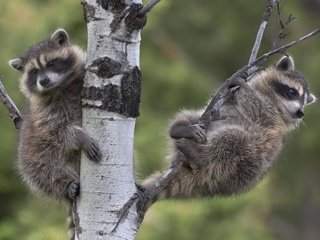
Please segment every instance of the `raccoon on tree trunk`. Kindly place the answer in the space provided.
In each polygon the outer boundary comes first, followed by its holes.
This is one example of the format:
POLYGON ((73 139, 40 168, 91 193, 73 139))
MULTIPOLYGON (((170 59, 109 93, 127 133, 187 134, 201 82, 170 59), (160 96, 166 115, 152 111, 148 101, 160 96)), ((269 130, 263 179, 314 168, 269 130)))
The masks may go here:
POLYGON ((89 159, 96 162, 100 160, 101 154, 97 145, 93 140, 81 127, 82 116, 81 101, 81 91, 84 77, 85 53, 77 46, 70 43, 67 32, 63 29, 57 29, 49 39, 40 42, 29 49, 23 56, 9 61, 10 66, 21 73, 20 82, 20 87, 27 100, 22 123, 19 132, 18 155, 17 166, 23 180, 32 190, 50 198, 58 200, 70 200, 75 199, 79 192, 80 166, 81 149, 89 159))
MULTIPOLYGON (((226 196, 247 191, 255 185, 268 171, 281 151, 284 138, 290 131, 297 127, 304 115, 303 109, 305 105, 313 103, 316 99, 311 93, 302 75, 294 71, 294 63, 292 57, 283 57, 278 63, 256 74, 246 83, 244 79, 237 79, 225 85, 218 91, 239 86, 239 90, 235 94, 220 110, 219 120, 210 122, 206 132, 199 120, 204 110, 184 110, 177 114, 170 126, 171 146, 169 159, 172 163, 182 152, 183 166, 176 175, 154 200, 166 198, 186 198, 220 196, 226 196)), ((147 188, 159 181, 163 173, 154 173, 142 185, 147 188)))

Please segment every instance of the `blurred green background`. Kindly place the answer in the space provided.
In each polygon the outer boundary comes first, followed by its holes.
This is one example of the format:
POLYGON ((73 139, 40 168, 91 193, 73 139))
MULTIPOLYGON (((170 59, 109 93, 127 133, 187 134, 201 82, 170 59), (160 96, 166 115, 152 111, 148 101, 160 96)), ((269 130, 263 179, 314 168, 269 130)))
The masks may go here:
MULTIPOLYGON (((204 105, 209 95, 225 79, 247 62, 264 7, 265 1, 248 0, 240 1, 184 0, 178 1, 162 1, 149 15, 148 23, 142 33, 141 56, 141 65, 143 76, 141 115, 137 121, 135 144, 137 158, 136 167, 138 178, 142 179, 154 171, 165 167, 167 123, 176 111, 182 108, 196 108, 204 105)), ((232 240, 252 239, 273 240, 315 240, 320 238, 320 141, 319 122, 320 114, 319 103, 315 103, 306 109, 306 115, 300 128, 288 137, 285 148, 278 162, 268 176, 253 190, 243 196, 225 199, 219 199, 161 202, 154 205, 148 212, 137 237, 138 240, 178 239, 189 240, 227 239, 232 240)), ((16 132, 4 107, 0 105, 0 240, 51 240, 66 239, 66 211, 61 205, 41 199, 28 192, 20 180, 15 167, 16 151, 16 132)), ((3 83, 19 108, 23 109, 24 100, 18 89, 18 74, 9 68, 7 61, 23 52, 34 43, 46 37, 58 27, 64 27, 69 33, 74 42, 83 47, 86 47, 86 30, 80 1, 50 0, 0 1, 0 72, 4 78, 3 83)), ((286 41, 290 41, 320 26, 320 0, 288 0, 283 10, 284 20, 291 12, 297 19, 289 26, 289 35, 286 41)), ((288 52, 294 56, 298 70, 304 73, 315 95, 319 96, 320 82, 320 35, 292 49, 288 52)), ((262 51, 268 50, 271 45, 275 20, 273 19, 262 46, 262 51)), ((280 56, 271 59, 269 63, 276 61, 280 56)))

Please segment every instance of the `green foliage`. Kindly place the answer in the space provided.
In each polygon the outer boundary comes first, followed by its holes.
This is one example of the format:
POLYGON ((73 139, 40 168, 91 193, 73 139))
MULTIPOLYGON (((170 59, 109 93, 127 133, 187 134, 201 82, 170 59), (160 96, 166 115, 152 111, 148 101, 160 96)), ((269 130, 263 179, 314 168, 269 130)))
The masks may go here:
MULTIPOLYGON (((203 106, 212 92, 222 81, 247 62, 264 7, 264 1, 215 1, 207 0, 197 1, 185 0, 183 1, 161 1, 148 16, 148 23, 142 33, 141 56, 141 65, 143 76, 141 114, 137 121, 135 144, 136 154, 137 178, 142 179, 154 171, 165 168, 167 124, 172 115, 181 108, 195 108, 203 106)), ((230 240, 255 239, 271 240, 282 239, 308 239, 304 233, 309 229, 320 235, 315 225, 320 222, 320 193, 318 185, 320 181, 319 138, 320 127, 319 122, 320 115, 319 104, 317 103, 306 109, 305 122, 300 129, 289 137, 286 147, 279 161, 263 183, 247 194, 229 199, 214 199, 157 203, 147 214, 137 239, 180 239, 193 240, 226 239, 230 240)), ((46 37, 58 27, 67 28, 73 41, 84 48, 87 34, 80 1, 46 0, 32 0, 26 1, 12 0, 0 2, 1 15, 0 24, 0 72, 4 77, 3 83, 19 108, 23 109, 24 100, 18 89, 18 74, 9 68, 7 61, 17 56, 32 44, 46 37)), ((7 240, 17 239, 26 240, 49 240, 66 239, 66 224, 64 207, 33 196, 23 187, 15 167, 17 133, 3 106, 0 103, 0 239, 7 240)), ((319 4, 317 0, 300 1, 293 0, 287 2, 283 9, 283 20, 291 13, 298 18, 288 28, 290 33, 286 41, 290 41, 319 26, 319 4)), ((314 93, 319 94, 320 84, 318 80, 320 72, 319 36, 288 51, 295 57, 297 68, 304 73, 314 93)), ((261 50, 269 50, 272 40, 272 32, 269 28, 261 50)))

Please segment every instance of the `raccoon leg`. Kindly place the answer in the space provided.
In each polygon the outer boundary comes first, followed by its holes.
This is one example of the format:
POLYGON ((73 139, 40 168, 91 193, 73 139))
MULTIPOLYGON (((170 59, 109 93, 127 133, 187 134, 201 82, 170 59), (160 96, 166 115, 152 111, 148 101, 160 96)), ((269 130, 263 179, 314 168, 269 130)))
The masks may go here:
POLYGON ((201 146, 193 141, 185 138, 182 138, 178 140, 177 139, 176 144, 177 148, 183 153, 185 157, 184 160, 187 165, 192 169, 198 169, 206 165, 206 162, 202 160, 204 159, 202 156, 201 146))

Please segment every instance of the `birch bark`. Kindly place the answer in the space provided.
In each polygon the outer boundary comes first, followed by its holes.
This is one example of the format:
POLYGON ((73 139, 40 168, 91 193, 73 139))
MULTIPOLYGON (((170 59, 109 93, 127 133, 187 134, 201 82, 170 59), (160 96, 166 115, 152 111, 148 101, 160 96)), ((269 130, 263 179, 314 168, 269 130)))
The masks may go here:
POLYGON ((139 114, 140 92, 141 87, 140 83, 141 77, 139 66, 140 38, 140 29, 145 25, 145 20, 136 16, 142 6, 140 0, 87 0, 82 2, 88 29, 88 45, 85 84, 82 92, 83 110, 83 127, 98 143, 103 155, 101 162, 97 164, 90 161, 83 154, 81 160, 81 179, 80 196, 77 202, 77 209, 74 217, 76 224, 76 239, 87 240, 106 239, 110 240, 121 239, 134 239, 135 235, 140 224, 136 220, 137 216, 135 204, 133 204, 125 218, 122 219, 119 213, 124 206, 136 192, 133 167, 133 147, 135 119, 139 114))

